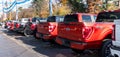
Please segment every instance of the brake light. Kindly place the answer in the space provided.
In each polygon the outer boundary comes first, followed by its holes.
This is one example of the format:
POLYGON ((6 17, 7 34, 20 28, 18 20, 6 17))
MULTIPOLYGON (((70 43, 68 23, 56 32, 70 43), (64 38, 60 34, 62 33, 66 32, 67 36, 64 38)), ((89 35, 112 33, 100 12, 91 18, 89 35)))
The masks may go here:
POLYGON ((83 38, 88 38, 92 32, 93 28, 92 30, 92 27, 83 27, 83 31, 82 29, 83 33, 83 38))
POLYGON ((113 40, 115 40, 115 25, 111 26, 113 27, 112 39, 113 40))
POLYGON ((19 28, 20 24, 16 23, 16 28, 19 28))
POLYGON ((11 26, 11 27, 15 25, 14 24, 12 21, 11 26))
POLYGON ((53 32, 56 26, 54 25, 50 25, 49 28, 49 32, 53 32))
POLYGON ((36 28, 36 24, 32 24, 31 26, 31 30, 34 30, 36 28))

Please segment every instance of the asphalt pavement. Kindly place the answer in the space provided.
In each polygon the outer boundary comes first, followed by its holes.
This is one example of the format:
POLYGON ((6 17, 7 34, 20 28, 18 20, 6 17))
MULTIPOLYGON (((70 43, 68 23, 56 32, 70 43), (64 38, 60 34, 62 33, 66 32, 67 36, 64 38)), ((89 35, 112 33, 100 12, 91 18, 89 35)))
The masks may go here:
POLYGON ((36 40, 33 36, 29 37, 26 37, 19 33, 14 32, 6 30, 7 29, 0 29, 0 57, 98 57, 95 53, 91 54, 83 54, 85 55, 81 54, 82 55, 74 54, 74 52, 69 48, 68 48, 58 45, 56 45, 52 47, 51 48, 47 42, 44 42, 40 40, 36 40))

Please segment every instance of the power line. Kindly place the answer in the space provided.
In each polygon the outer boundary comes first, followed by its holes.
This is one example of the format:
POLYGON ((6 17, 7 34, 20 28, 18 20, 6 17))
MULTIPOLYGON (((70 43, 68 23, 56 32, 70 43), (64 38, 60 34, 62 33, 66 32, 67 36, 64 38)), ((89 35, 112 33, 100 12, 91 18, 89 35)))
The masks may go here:
MULTIPOLYGON (((3 8, 3 12, 6 13, 10 12, 17 4, 22 4, 28 1, 29 1, 31 0, 26 0, 19 2, 17 2, 16 0, 10 4, 12 5, 6 8, 3 8)), ((5 4, 4 2, 3 4, 5 4)), ((9 1, 9 3, 10 3, 10 2, 9 1)))

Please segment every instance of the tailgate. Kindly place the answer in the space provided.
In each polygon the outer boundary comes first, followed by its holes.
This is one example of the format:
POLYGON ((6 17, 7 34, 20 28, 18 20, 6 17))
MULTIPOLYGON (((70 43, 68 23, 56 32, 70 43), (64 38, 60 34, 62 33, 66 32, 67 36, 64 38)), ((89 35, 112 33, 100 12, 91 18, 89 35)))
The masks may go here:
POLYGON ((79 22, 74 22, 70 23, 58 23, 58 37, 65 38, 71 40, 78 41, 82 41, 82 33, 83 23, 81 22, 77 23, 79 22))
POLYGON ((54 34, 58 32, 56 32, 57 28, 57 25, 56 27, 57 23, 55 22, 42 22, 44 23, 39 23, 37 26, 37 30, 39 33, 46 34, 52 34, 50 33, 54 34))
POLYGON ((48 34, 49 33, 48 30, 49 23, 47 22, 42 22, 38 24, 37 25, 37 31, 40 33, 44 34, 48 34))

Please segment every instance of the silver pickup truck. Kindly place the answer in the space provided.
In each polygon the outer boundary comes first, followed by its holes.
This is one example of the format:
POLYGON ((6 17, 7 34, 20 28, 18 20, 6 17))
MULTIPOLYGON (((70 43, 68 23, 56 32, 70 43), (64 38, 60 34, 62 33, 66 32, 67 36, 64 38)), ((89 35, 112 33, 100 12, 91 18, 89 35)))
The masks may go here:
POLYGON ((114 22, 115 24, 113 36, 114 40, 112 41, 112 45, 113 44, 111 48, 111 52, 112 56, 110 57, 120 57, 120 20, 115 20, 114 22))

